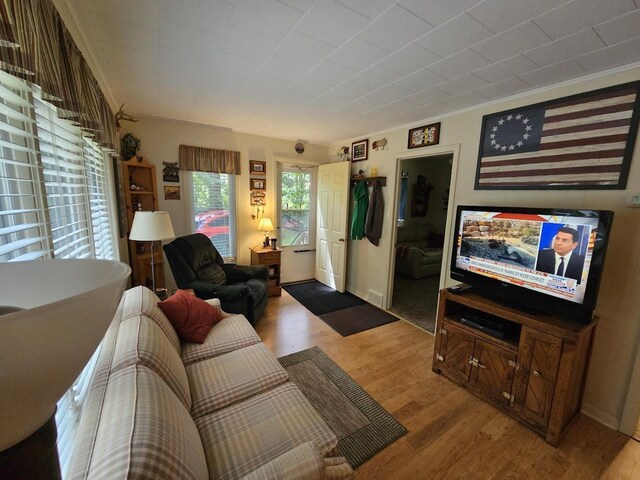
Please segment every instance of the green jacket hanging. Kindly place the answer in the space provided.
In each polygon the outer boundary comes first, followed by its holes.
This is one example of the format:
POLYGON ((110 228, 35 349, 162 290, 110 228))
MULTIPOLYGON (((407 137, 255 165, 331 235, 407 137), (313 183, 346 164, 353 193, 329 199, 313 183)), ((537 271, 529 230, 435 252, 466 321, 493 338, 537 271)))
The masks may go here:
POLYGON ((355 239, 357 240, 362 239, 365 235, 365 224, 369 201, 368 198, 368 189, 365 181, 361 182, 358 182, 353 191, 354 198, 356 203, 352 220, 351 231, 351 239, 355 239))

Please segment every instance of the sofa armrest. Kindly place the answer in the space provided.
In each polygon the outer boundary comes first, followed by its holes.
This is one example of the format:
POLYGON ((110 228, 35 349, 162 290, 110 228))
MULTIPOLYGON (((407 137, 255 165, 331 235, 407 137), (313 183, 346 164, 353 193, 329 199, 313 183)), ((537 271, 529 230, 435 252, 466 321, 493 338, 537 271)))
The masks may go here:
POLYGON ((268 267, 265 265, 249 265, 227 264, 225 263, 222 267, 227 276, 228 280, 235 282, 240 282, 255 279, 262 279, 266 281, 268 278, 268 267))
POLYGON ((222 302, 233 302, 247 297, 251 294, 249 288, 245 285, 240 284, 230 285, 217 285, 201 280, 194 280, 188 284, 187 288, 193 289, 197 297, 204 299, 217 298, 222 302))
POLYGON ((325 464, 322 456, 312 442, 307 442, 292 449, 245 476, 242 480, 277 480, 281 479, 296 480, 321 480, 325 478, 325 464))
POLYGON ((221 305, 220 299, 216 298, 212 298, 210 299, 206 299, 205 302, 211 305, 219 311, 221 312, 222 318, 226 318, 232 316, 236 315, 235 314, 229 313, 222 310, 221 305))

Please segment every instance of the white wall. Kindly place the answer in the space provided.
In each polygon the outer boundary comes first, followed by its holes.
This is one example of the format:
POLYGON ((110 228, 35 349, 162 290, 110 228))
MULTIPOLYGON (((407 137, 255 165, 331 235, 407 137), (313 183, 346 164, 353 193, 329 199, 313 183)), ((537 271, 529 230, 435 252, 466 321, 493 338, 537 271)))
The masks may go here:
MULTIPOLYGON (((294 149, 296 141, 292 141, 234 132, 233 130, 195 124, 142 117, 138 123, 124 123, 121 135, 131 132, 141 141, 140 154, 156 166, 157 187, 159 194, 159 209, 170 213, 176 236, 190 234, 190 223, 187 213, 185 182, 187 172, 180 171, 180 183, 166 183, 162 181, 163 162, 178 162, 178 150, 180 144, 220 149, 240 151, 241 157, 241 174, 236 179, 237 247, 238 264, 250 264, 250 248, 260 244, 264 238, 263 234, 257 231, 258 220, 251 219, 252 210, 250 205, 249 172, 249 160, 266 161, 267 183, 265 216, 270 217, 277 227, 276 212, 275 182, 277 178, 275 157, 282 159, 290 158, 319 164, 328 162, 328 150, 326 146, 306 144, 304 154, 297 154, 294 149), (181 200, 164 200, 164 185, 181 187, 181 200)), ((176 288, 169 266, 165 261, 166 288, 176 288)), ((286 271, 287 265, 283 264, 282 269, 286 271)), ((126 252, 126 241, 123 249, 126 252)))
MULTIPOLYGON (((482 116, 491 113, 640 79, 640 68, 561 87, 443 118, 430 118, 411 126, 442 121, 440 146, 420 149, 426 156, 431 151, 446 149, 446 146, 459 146, 458 164, 454 166, 455 176, 452 181, 455 196, 450 199, 450 208, 463 204, 607 209, 616 212, 597 308, 600 322, 597 329, 584 397, 583 411, 614 428, 618 428, 640 332, 640 217, 640 209, 632 209, 625 206, 625 198, 632 192, 640 193, 640 145, 636 144, 626 190, 569 191, 476 191, 474 185, 482 116)), ((392 218, 393 200, 397 194, 396 159, 417 154, 415 150, 406 151, 408 127, 387 132, 370 134, 370 140, 387 137, 389 150, 371 151, 369 161, 357 163, 359 169, 364 162, 379 168, 379 174, 388 176, 385 191, 385 221, 380 246, 376 247, 365 241, 353 241, 349 243, 347 289, 366 299, 368 291, 386 292, 391 258, 392 218)), ((341 145, 350 144, 349 139, 328 148, 333 155, 341 145)))

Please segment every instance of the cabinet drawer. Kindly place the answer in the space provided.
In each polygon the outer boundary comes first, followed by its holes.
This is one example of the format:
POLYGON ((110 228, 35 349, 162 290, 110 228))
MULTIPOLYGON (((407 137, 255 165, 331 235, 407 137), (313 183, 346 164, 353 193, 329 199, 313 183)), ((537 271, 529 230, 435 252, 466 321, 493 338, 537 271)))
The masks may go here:
POLYGON ((280 252, 272 252, 268 253, 260 253, 257 257, 258 264, 262 265, 279 264, 280 262, 280 252))

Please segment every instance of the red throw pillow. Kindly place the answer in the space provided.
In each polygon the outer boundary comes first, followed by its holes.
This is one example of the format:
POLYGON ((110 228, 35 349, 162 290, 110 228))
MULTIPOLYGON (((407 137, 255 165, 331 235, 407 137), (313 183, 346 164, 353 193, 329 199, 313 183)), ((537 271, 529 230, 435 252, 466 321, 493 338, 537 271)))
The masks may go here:
POLYGON ((175 329, 179 337, 183 340, 189 342, 202 344, 213 325, 222 319, 221 312, 217 309, 203 300, 188 292, 183 290, 178 290, 175 294, 158 304, 160 308, 165 314, 175 329))

